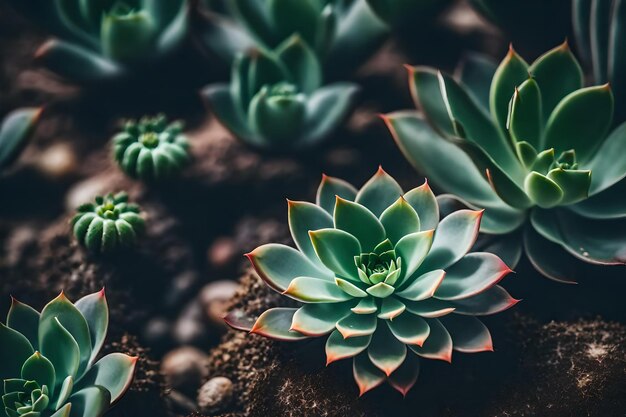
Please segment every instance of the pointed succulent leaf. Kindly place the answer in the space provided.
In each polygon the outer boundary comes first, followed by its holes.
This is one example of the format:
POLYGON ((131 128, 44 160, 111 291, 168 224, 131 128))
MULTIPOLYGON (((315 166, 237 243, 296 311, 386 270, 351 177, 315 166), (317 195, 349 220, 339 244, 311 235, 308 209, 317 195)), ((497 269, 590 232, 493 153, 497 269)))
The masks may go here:
POLYGON ((427 272, 409 282, 409 284, 399 292, 395 293, 400 297, 414 301, 421 301, 433 296, 444 279, 446 272, 441 269, 431 271, 427 272))
POLYGON ((458 78, 473 96, 477 103, 479 103, 484 110, 489 111, 489 100, 490 86, 497 69, 497 64, 488 56, 482 54, 470 52, 464 58, 460 65, 458 73, 458 78))
POLYGON ((62 407, 67 401, 73 391, 74 384, 74 380, 72 376, 68 376, 61 381, 56 381, 61 384, 58 389, 58 393, 56 395, 56 406, 53 407, 57 409, 62 407))
POLYGON ((359 388, 360 396, 382 384, 386 379, 386 375, 377 366, 373 364, 365 352, 354 357, 353 366, 353 376, 359 388))
POLYGON ((121 397, 131 384, 138 358, 115 352, 107 355, 98 360, 80 380, 74 389, 78 391, 89 386, 97 386, 105 388, 110 394, 110 402, 114 403, 121 397))
POLYGON ((367 207, 375 216, 380 216, 384 210, 395 202, 403 193, 402 189, 395 180, 380 167, 377 172, 359 191, 356 197, 355 202, 367 207))
POLYGON ((581 267, 583 263, 569 253, 561 246, 543 237, 533 229, 531 225, 525 228, 523 237, 525 253, 533 267, 546 277, 558 282, 568 284, 574 284, 583 277, 585 269, 581 267))
POLYGON ((16 330, 28 339, 33 349, 38 349, 38 330, 40 315, 38 312, 31 307, 12 298, 11 306, 8 313, 6 323, 7 327, 16 330))
POLYGON ((518 141, 515 146, 516 146, 516 151, 519 158, 522 163, 526 169, 531 169, 538 155, 538 153, 534 146, 529 143, 525 141, 518 141))
POLYGON ((408 392, 416 383, 419 375, 420 367, 419 359, 414 355, 407 354, 404 363, 387 379, 390 385, 405 397, 408 392))
POLYGON ((327 270, 318 268, 301 253, 293 248, 284 245, 276 244, 268 244, 259 247, 247 255, 259 276, 271 287, 278 291, 285 291, 293 279, 299 276, 309 276, 317 278, 331 280, 334 276, 327 270))
POLYGON ((432 68, 424 67, 406 67, 409 71, 409 84, 411 93, 416 106, 423 111, 426 118, 436 131, 444 136, 451 136, 455 134, 454 128, 449 116, 441 90, 438 77, 438 72, 432 68))
POLYGON ((369 297, 365 298, 362 298, 359 302, 355 307, 350 310, 356 314, 371 314, 375 313, 378 309, 375 298, 373 297, 369 297))
POLYGON ((626 123, 623 123, 609 134, 605 141, 602 143, 596 153, 585 167, 592 171, 592 179, 590 193, 592 195, 607 189, 618 182, 626 178, 626 158, 623 158, 623 150, 626 146, 626 123))
POLYGON ((0 120, 0 170, 10 165, 17 157, 26 144, 29 137, 32 133, 41 114, 41 109, 28 108, 16 110, 10 113, 2 120, 0 120))
POLYGON ((71 404, 70 417, 100 417, 109 409, 111 402, 111 395, 106 388, 99 386, 90 386, 74 393, 68 400, 71 404))
POLYGON ((288 221, 292 237, 298 248, 308 259, 314 261, 318 266, 323 267, 316 254, 311 242, 309 231, 333 227, 333 218, 322 208, 314 203, 304 202, 288 201, 288 221))
POLYGON ((496 167, 486 169, 486 175, 491 186, 498 196, 507 204, 519 210, 523 210, 532 206, 533 202, 528 197, 523 189, 505 173, 496 167))
POLYGON ((433 229, 415 233, 407 235, 400 239, 395 248, 397 255, 404 261, 401 270, 401 275, 397 287, 401 287, 413 274, 421 265, 427 257, 432 248, 434 232, 433 229))
POLYGON ((519 56, 511 46, 508 53, 504 59, 499 65, 493 77, 490 92, 490 108, 492 116, 497 122, 501 132, 507 132, 507 113, 508 105, 515 88, 522 84, 528 77, 528 65, 521 56, 519 56))
POLYGON ((392 374, 404 361, 407 353, 407 349, 405 344, 397 339, 391 332, 388 326, 380 325, 373 335, 369 346, 367 350, 368 356, 372 363, 388 376, 392 374))
POLYGON ((347 303, 325 304, 306 304, 300 308, 294 313, 291 329, 308 336, 321 336, 329 333, 334 330, 336 323, 351 313, 350 308, 354 306, 354 302, 345 302, 347 303))
POLYGON ((435 196, 426 180, 424 184, 411 190, 404 195, 404 199, 411 205, 419 217, 421 230, 435 230, 439 223, 439 207, 435 196))
POLYGON ((80 299, 74 304, 77 309, 83 316, 88 324, 92 347, 90 363, 92 363, 98 354, 104 342, 108 328, 109 315, 107 302, 104 290, 88 295, 80 299))
POLYGON ((399 242, 403 237, 420 231, 420 219, 417 212, 413 208, 402 196, 397 201, 386 209, 380 216, 380 222, 384 226, 384 230, 388 239, 395 244, 399 242))
POLYGON ((0 356, 3 358, 13 358, 10 360, 3 360, 0 364, 0 379, 14 378, 20 374, 22 365, 34 352, 33 348, 27 338, 19 332, 8 327, 0 322, 0 356))
POLYGON ((557 154, 574 148, 578 157, 582 162, 589 159, 605 137, 612 121, 614 102, 612 93, 608 85, 604 86, 583 88, 575 91, 568 95, 559 102, 550 116, 546 124, 544 141, 545 147, 554 148, 557 154))
POLYGON ((38 352, 36 352, 23 363, 21 371, 21 378, 28 381, 36 381, 41 387, 45 386, 50 390, 54 390, 56 378, 55 369, 52 363, 38 352))
POLYGON ((507 126, 512 138, 518 143, 523 141, 527 142, 536 147, 540 145, 542 128, 541 92, 535 80, 530 78, 520 85, 515 91, 511 100, 507 126))
POLYGON ((70 417, 71 407, 72 405, 68 403, 63 406, 53 413, 51 417, 70 417))
MULTIPOLYGON (((626 180, 623 179, 616 184, 578 203, 568 206, 569 209, 584 217, 599 219, 617 219, 626 216, 626 180)), ((592 174, 592 184, 594 177, 592 174)))
POLYGON ((590 185, 591 185, 592 173, 591 171, 581 170, 566 170, 559 168, 551 170, 548 174, 547 177, 556 183, 563 192, 563 196, 560 202, 561 205, 566 205, 575 203, 588 198, 590 185))
POLYGON ((329 228, 310 232, 311 240, 316 253, 323 264, 329 269, 338 275, 344 278, 356 281, 360 281, 354 261, 354 257, 361 253, 361 246, 356 238, 350 234, 342 230, 329 228))
POLYGON ((406 303, 407 311, 413 314, 426 318, 437 318, 442 317, 451 313, 455 310, 453 306, 452 308, 450 302, 441 300, 434 298, 429 298, 418 302, 412 301, 405 301, 406 303))
POLYGON ((370 335, 374 333, 377 327, 377 317, 373 314, 350 314, 337 322, 336 327, 343 337, 347 339, 355 337, 370 335))
POLYGON ((288 288, 282 293, 299 301, 307 303, 336 303, 349 300, 354 297, 345 291, 336 284, 329 281, 316 278, 306 277, 297 277, 291 281, 288 288))
POLYGON ((562 200, 564 196, 564 192, 556 182, 544 175, 534 171, 526 177, 524 184, 524 188, 527 194, 534 203, 540 207, 545 208, 549 208, 557 206, 562 200))
POLYGON ((277 47, 276 52, 279 58, 286 66, 291 74, 293 83, 298 86, 299 90, 308 95, 312 93, 322 85, 322 70, 319 62, 315 54, 299 35, 295 34, 277 47))
POLYGON ((327 365, 338 360, 355 356, 364 351, 369 346, 372 336, 370 335, 362 336, 358 337, 344 338, 338 330, 334 330, 328 338, 326 342, 325 349, 327 361, 327 365))
POLYGON ((78 373, 81 363, 81 352, 78 344, 72 335, 61 323, 57 317, 53 317, 49 320, 43 321, 43 314, 39 330, 39 343, 42 354, 48 358, 53 364, 56 371, 57 385, 67 376, 75 377, 78 373))
POLYGON ((261 140, 257 139, 249 128, 246 121, 242 115, 242 110, 238 108, 238 103, 234 101, 229 84, 215 84, 203 89, 201 92, 202 97, 208 102, 214 114, 224 126, 238 138, 245 138, 248 142, 258 146, 262 145, 261 140))
POLYGON ((380 282, 376 284, 367 288, 366 292, 371 295, 378 298, 385 298, 389 296, 394 293, 395 289, 393 286, 389 285, 384 282, 380 282))
POLYGON ((519 300, 515 299, 501 286, 496 285, 474 296, 467 298, 454 301, 450 305, 454 307, 455 314, 476 315, 489 315, 501 312, 517 304, 519 300))
POLYGON ((490 333, 486 326, 479 320, 472 316, 456 315, 452 314, 441 318, 440 320, 447 330, 452 338, 454 350, 461 352, 470 353, 486 351, 493 351, 493 345, 490 333))
POLYGON ((353 202, 337 197, 334 212, 334 228, 347 232, 353 236, 360 242, 361 252, 370 252, 381 242, 386 239, 385 229, 377 217, 371 211, 361 204, 353 202))
POLYGON ((342 290, 348 294, 353 297, 360 298, 367 297, 367 293, 357 286, 349 281, 336 277, 335 280, 335 284, 342 290))
POLYGON ((286 341, 293 341, 305 339, 307 336, 291 329, 294 314, 298 310, 295 308, 273 308, 266 311, 258 318, 251 331, 253 333, 279 340, 286 341))
POLYGON ((357 189, 347 182, 341 179, 323 175, 322 180, 318 188, 316 196, 316 204, 321 207, 332 216, 334 214, 334 210, 336 203, 336 197, 338 196, 346 200, 353 201, 356 197, 357 189))
POLYGON ((380 319, 385 320, 393 320, 400 316, 405 311, 406 307, 402 302, 395 297, 388 297, 383 299, 380 310, 379 314, 376 316, 380 319))
POLYGON ((451 363, 453 346, 452 339, 449 333, 439 320, 440 319, 428 319, 426 320, 430 330, 428 337, 422 346, 414 345, 408 345, 410 349, 420 356, 425 358, 442 360, 451 363))
POLYGON ((410 345, 422 346, 429 336, 430 328, 424 319, 416 315, 407 312, 392 320, 387 321, 387 324, 394 337, 403 343, 410 345))
POLYGON ((259 137, 264 138, 268 144, 270 140, 276 144, 288 144, 292 142, 294 137, 298 137, 301 133, 306 111, 306 98, 304 94, 298 93, 293 85, 286 83, 282 83, 271 86, 263 86, 260 91, 253 96, 248 109, 248 125, 259 137))

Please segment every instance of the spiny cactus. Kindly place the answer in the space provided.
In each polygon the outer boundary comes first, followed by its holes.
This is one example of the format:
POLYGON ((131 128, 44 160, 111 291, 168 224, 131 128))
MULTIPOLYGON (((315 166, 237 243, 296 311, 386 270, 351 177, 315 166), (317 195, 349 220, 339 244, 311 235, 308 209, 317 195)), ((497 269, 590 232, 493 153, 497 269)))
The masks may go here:
POLYGON ((0 172, 9 166, 17 157, 26 144, 27 140, 33 131, 41 114, 42 109, 28 108, 13 111, 2 120, 0 120, 0 172))
POLYGON ((131 120, 125 124, 124 131, 118 134, 113 138, 114 158, 125 173, 131 177, 146 181, 163 180, 177 176, 189 161, 187 139, 182 133, 183 124, 177 121, 168 124, 167 118, 162 114, 155 117, 145 117, 137 121, 131 120))
POLYGON ((320 63, 313 52, 297 34, 281 44, 275 51, 254 50, 238 58, 233 66, 231 83, 209 86, 203 93, 218 118, 234 135, 253 146, 278 150, 300 148, 313 145, 327 137, 345 118, 351 109, 357 87, 350 83, 338 83, 322 86, 322 76, 320 63))
POLYGON ((63 293, 47 304, 40 313, 29 306, 13 299, 5 324, 0 323, 0 377, 5 417, 100 417, 125 393, 133 378, 137 358, 120 353, 111 353, 99 359, 99 352, 105 340, 108 326, 108 308, 104 291, 85 296, 74 304, 67 299, 63 293))
POLYGON ((145 224, 138 205, 128 203, 128 196, 124 191, 114 195, 99 196, 95 198, 95 203, 89 203, 79 206, 71 222, 74 234, 78 242, 94 253, 109 253, 119 249, 128 248, 135 245, 140 235, 144 232, 145 224))
POLYGON ((318 190, 316 203, 289 201, 289 226, 298 250, 281 244, 264 244, 247 255, 259 275, 271 288, 304 304, 299 308, 273 308, 263 313, 250 328, 248 319, 233 311, 225 318, 231 326, 276 339, 290 341, 329 335, 326 344, 327 363, 353 357, 354 377, 362 394, 386 381, 403 394, 407 393, 416 382, 419 371, 418 356, 451 362, 453 349, 462 352, 492 351, 492 336, 477 316, 499 313, 517 303, 497 282, 512 271, 495 255, 484 252, 469 252, 477 237, 483 211, 459 210, 440 220, 438 203, 427 183, 405 193, 391 176, 380 169, 359 191, 343 180, 324 176, 318 190))
POLYGON ((613 93, 608 85, 583 88, 583 75, 580 65, 565 43, 564 44, 544 54, 529 66, 512 48, 498 67, 484 59, 470 59, 460 73, 460 80, 425 67, 410 68, 410 86, 416 102, 427 120, 414 112, 397 112, 384 117, 396 141, 409 161, 445 190, 459 196, 467 206, 486 208, 481 231, 494 235, 505 235, 496 245, 510 256, 510 264, 515 265, 524 250, 533 265, 546 276, 566 282, 577 279, 584 271, 579 261, 597 265, 622 265, 626 263, 626 237, 622 231, 626 226, 626 201, 623 190, 626 185, 626 159, 622 156, 626 145, 626 123, 611 131, 613 111, 613 93))

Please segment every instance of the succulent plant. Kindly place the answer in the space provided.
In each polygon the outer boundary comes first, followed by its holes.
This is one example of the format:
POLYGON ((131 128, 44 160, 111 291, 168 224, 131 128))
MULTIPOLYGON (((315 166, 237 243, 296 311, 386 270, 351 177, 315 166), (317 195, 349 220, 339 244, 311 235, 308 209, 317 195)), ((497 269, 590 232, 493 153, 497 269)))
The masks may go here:
POLYGON ((318 190, 316 203, 289 201, 289 226, 298 250, 278 243, 263 245, 247 255, 258 274, 271 288, 304 304, 299 308, 273 308, 263 313, 253 324, 235 310, 225 318, 231 326, 276 339, 290 341, 329 335, 326 344, 327 363, 353 357, 354 377, 362 394, 387 380, 397 390, 405 395, 415 383, 419 372, 418 356, 451 362, 453 349, 462 352, 492 351, 492 336, 477 316, 499 313, 517 302, 497 283, 511 271, 497 256, 486 252, 468 252, 476 240, 483 211, 462 210, 454 212, 440 220, 438 203, 427 182, 405 193, 391 176, 380 169, 359 191, 343 180, 324 176, 318 190))
POLYGON ((57 38, 43 44, 36 54, 38 61, 49 69, 63 77, 78 83, 91 83, 105 79, 117 78, 124 75, 139 64, 146 64, 164 56, 177 47, 187 34, 187 23, 188 6, 186 0, 151 1, 147 0, 12 0, 12 4, 38 23, 48 28, 57 38))
POLYGON ((0 380, 4 382, 1 387, 5 416, 12 417, 100 417, 125 393, 133 378, 137 358, 120 353, 112 353, 97 359, 108 329, 108 308, 104 291, 85 296, 73 305, 62 293, 38 312, 31 307, 13 299, 5 324, 0 323, 0 380))
POLYGON ((124 131, 118 134, 113 138, 114 158, 125 173, 133 178, 139 178, 144 181, 163 180, 177 176, 189 161, 187 139, 182 133, 183 124, 177 121, 168 124, 167 118, 162 114, 155 117, 145 117, 137 121, 133 120, 127 121, 124 127, 124 131))
POLYGON ((210 86, 204 90, 203 94, 210 104, 216 116, 233 134, 249 144, 261 148, 283 149, 288 148, 300 148, 313 145, 328 136, 343 120, 351 109, 354 97, 358 89, 354 84, 342 82, 322 86, 322 74, 320 64, 314 53, 298 35, 294 35, 273 51, 253 50, 245 55, 240 55, 233 65, 231 83, 210 86))
POLYGON ((626 3, 622 0, 572 0, 572 8, 573 25, 577 48, 585 61, 590 63, 593 71, 594 81, 599 84, 610 83, 616 95, 615 110, 616 122, 626 121, 626 64, 626 57, 624 53, 626 49, 626 3))
POLYGON ((426 22, 439 12, 444 9, 452 3, 450 0, 367 0, 368 4, 374 13, 391 27, 395 28, 399 26, 415 25, 416 21, 426 22))
POLYGON ((626 193, 626 159, 622 156, 626 145, 626 124, 609 132, 613 113, 613 95, 608 85, 583 88, 583 76, 580 66, 567 45, 563 44, 543 55, 529 66, 512 48, 498 67, 484 59, 472 59, 460 70, 460 80, 425 67, 410 68, 410 86, 417 104, 424 114, 426 121, 415 112, 399 112, 383 117, 406 158, 444 190, 460 197, 467 206, 486 208, 481 231, 498 237, 498 250, 508 254, 509 264, 515 265, 524 250, 531 263, 544 275, 562 281, 578 279, 585 270, 580 261, 595 265, 623 265, 626 261, 626 193))
POLYGON ((366 0, 232 0, 227 3, 229 7, 228 15, 213 13, 205 14, 205 24, 200 31, 205 43, 226 62, 230 63, 241 53, 253 48, 273 50, 295 34, 299 35, 317 56, 327 72, 344 74, 349 70, 353 69, 373 53, 384 39, 388 31, 387 25, 378 18, 370 8, 366 0))
POLYGON ((95 198, 95 203, 83 204, 77 208, 77 213, 71 221, 73 232, 78 242, 94 253, 109 253, 118 249, 129 248, 136 244, 138 238, 144 231, 145 227, 144 220, 140 213, 139 207, 135 204, 128 203, 128 196, 124 191, 113 195, 99 196, 95 198))
POLYGON ((41 109, 29 108, 12 111, 4 120, 0 120, 0 172, 9 166, 18 156, 26 144, 27 140, 34 129, 41 113, 41 109))

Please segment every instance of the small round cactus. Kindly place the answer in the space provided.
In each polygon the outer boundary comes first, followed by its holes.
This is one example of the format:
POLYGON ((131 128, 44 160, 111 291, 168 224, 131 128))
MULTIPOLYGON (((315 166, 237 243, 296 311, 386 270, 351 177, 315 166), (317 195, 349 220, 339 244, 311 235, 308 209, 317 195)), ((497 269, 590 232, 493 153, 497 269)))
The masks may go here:
POLYGON ((177 176, 189 161, 188 148, 188 141, 182 133, 182 122, 176 121, 168 124, 167 118, 163 115, 158 115, 154 117, 144 117, 138 121, 132 120, 127 122, 123 132, 119 133, 113 138, 114 146, 114 158, 125 173, 131 177, 146 181, 161 180, 177 176))
POLYGON ((95 198, 95 204, 91 203, 81 205, 77 210, 77 213, 72 220, 73 232, 78 241, 90 251, 102 253, 112 252, 119 248, 128 248, 135 244, 139 235, 143 233, 145 227, 144 220, 140 214, 139 206, 128 203, 128 196, 124 191, 114 195, 99 196, 95 198))

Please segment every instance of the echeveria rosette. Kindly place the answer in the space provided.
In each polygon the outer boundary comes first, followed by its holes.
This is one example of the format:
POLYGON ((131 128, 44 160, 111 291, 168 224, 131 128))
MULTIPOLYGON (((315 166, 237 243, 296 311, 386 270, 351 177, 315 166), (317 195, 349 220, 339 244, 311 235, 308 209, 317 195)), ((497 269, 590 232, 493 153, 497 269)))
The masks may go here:
POLYGON ((100 417, 125 393, 133 378, 137 358, 120 353, 111 353, 98 359, 100 350, 105 340, 108 326, 108 308, 104 291, 85 296, 74 304, 70 302, 63 293, 46 305, 40 313, 29 306, 13 299, 5 324, 0 323, 0 376, 4 416, 9 417, 100 417))
POLYGON ((32 108, 25 108, 12 111, 2 120, 0 120, 0 172, 9 166, 18 156, 25 146, 28 139, 31 135, 41 115, 42 109, 32 108))
MULTIPOLYGON (((405 193, 393 178, 381 169, 359 190, 339 179, 324 176, 319 188, 316 203, 289 201, 289 226, 297 249, 278 244, 267 244, 256 249, 247 255, 261 278, 273 289, 304 304, 299 308, 273 308, 263 313, 252 326, 251 332, 276 339, 289 341, 328 335, 326 353, 328 363, 347 358, 353 358, 354 377, 362 394, 387 380, 397 390, 405 395, 415 383, 419 372, 419 357, 451 361, 453 349, 462 352, 492 351, 492 341, 489 331, 476 316, 492 314, 505 310, 517 302, 497 283, 511 271, 497 256, 484 252, 468 253, 477 238, 482 211, 462 210, 454 212, 441 220, 437 201, 427 183, 405 193)), ((234 312, 226 318, 233 327, 246 328, 245 320, 234 312)))
POLYGON ((178 47, 187 34, 189 6, 186 0, 153 1, 149 0, 19 0, 11 2, 19 9, 38 23, 47 27, 57 38, 50 40, 40 47, 36 54, 37 61, 55 73, 73 82, 87 84, 109 79, 118 79, 142 65, 151 65, 178 47))
POLYGON ((138 205, 128 202, 128 196, 124 191, 113 195, 97 196, 94 203, 83 204, 77 208, 77 212, 71 222, 74 235, 79 243, 94 253, 110 253, 120 249, 127 249, 135 245, 145 229, 145 222, 138 205))
POLYGON ((170 123, 164 115, 158 115, 154 117, 144 117, 139 120, 130 120, 126 122, 123 132, 119 133, 113 138, 114 158, 124 172, 132 178, 138 178, 144 181, 154 181, 165 180, 177 176, 189 162, 188 147, 188 140, 182 132, 183 124, 178 121, 170 123))
POLYGON ((597 265, 617 265, 626 263, 626 235, 622 232, 626 227, 626 159, 622 157, 626 144, 626 124, 610 132, 613 112, 613 95, 608 85, 584 88, 581 68, 567 45, 563 44, 543 55, 529 66, 512 48, 498 67, 484 58, 471 57, 460 70, 458 80, 429 68, 410 68, 410 84, 414 97, 426 120, 414 112, 398 112, 385 117, 390 130, 406 157, 445 191, 455 194, 468 206, 486 208, 481 231, 493 235, 502 235, 497 245, 514 266, 522 253, 522 248, 535 267, 546 276, 566 282, 577 279, 585 272, 579 261, 597 265))
POLYGON ((301 148, 314 145, 328 136, 346 117, 351 110, 358 87, 354 84, 345 82, 322 85, 322 73, 320 64, 314 53, 298 35, 294 35, 273 51, 253 50, 240 57, 234 62, 230 84, 218 84, 207 87, 203 92, 217 118, 237 137, 255 147, 277 150, 301 148))
POLYGON ((585 62, 589 63, 593 73, 594 81, 599 84, 610 83, 615 95, 615 121, 619 123, 626 121, 626 73, 626 25, 626 0, 605 0, 601 1, 579 0, 572 0, 572 12, 573 26, 577 48, 585 62))
POLYGON ((344 74, 355 68, 376 51, 388 32, 388 27, 373 11, 366 0, 233 0, 228 3, 229 12, 227 16, 215 13, 206 13, 205 22, 199 30, 201 37, 206 44, 226 62, 231 63, 241 53, 251 49, 274 49, 295 34, 301 37, 316 55, 325 69, 325 73, 344 74))

